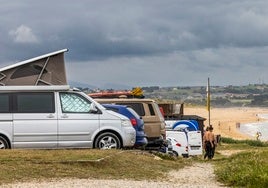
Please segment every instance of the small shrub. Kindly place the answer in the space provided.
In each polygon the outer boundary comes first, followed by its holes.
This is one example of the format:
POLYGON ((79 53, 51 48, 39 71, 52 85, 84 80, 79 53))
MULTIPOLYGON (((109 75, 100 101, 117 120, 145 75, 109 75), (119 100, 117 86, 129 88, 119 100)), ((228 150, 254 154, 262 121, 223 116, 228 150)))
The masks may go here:
POLYGON ((222 137, 221 140, 222 143, 234 144, 238 143, 238 140, 235 140, 231 138, 222 137))
POLYGON ((230 138, 222 137, 221 140, 222 143, 233 144, 246 144, 250 146, 259 147, 268 147, 268 143, 267 142, 263 142, 259 140, 237 140, 230 138))
POLYGON ((167 153, 157 152, 152 152, 154 155, 164 160, 176 160, 176 157, 173 157, 175 156, 167 153))

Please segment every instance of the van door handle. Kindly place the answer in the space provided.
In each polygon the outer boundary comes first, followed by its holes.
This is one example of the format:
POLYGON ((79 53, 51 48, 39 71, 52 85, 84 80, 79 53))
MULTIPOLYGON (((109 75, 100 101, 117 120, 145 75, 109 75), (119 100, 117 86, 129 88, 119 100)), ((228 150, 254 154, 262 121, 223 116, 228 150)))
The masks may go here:
POLYGON ((68 118, 69 117, 65 114, 64 114, 60 117, 64 118, 68 118))
POLYGON ((50 114, 46 117, 49 118, 54 118, 54 115, 52 114, 50 114))

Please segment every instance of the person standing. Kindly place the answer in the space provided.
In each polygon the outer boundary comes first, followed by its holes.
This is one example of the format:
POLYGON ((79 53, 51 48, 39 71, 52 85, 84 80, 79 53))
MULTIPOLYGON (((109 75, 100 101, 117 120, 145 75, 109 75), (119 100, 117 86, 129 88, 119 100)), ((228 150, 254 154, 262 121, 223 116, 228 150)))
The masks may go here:
POLYGON ((206 142, 208 139, 208 128, 210 127, 208 127, 204 130, 203 141, 203 147, 205 151, 204 158, 205 160, 207 158, 208 154, 207 147, 206 146, 206 142))
POLYGON ((259 140, 260 140, 260 138, 262 135, 260 131, 259 130, 256 134, 256 139, 259 140))
POLYGON ((214 157, 215 147, 215 137, 213 132, 213 128, 211 124, 208 128, 208 131, 205 132, 203 139, 203 141, 205 149, 205 154, 204 158, 205 160, 207 156, 209 158, 207 159, 212 159, 214 157))

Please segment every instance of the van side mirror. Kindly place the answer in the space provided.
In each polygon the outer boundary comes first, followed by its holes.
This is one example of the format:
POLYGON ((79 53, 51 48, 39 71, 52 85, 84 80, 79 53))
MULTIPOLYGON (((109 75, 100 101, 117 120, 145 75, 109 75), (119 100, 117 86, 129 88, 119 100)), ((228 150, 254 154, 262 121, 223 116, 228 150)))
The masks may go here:
POLYGON ((90 107, 90 108, 89 112, 95 114, 99 113, 99 111, 97 107, 96 107, 94 103, 92 103, 90 107))

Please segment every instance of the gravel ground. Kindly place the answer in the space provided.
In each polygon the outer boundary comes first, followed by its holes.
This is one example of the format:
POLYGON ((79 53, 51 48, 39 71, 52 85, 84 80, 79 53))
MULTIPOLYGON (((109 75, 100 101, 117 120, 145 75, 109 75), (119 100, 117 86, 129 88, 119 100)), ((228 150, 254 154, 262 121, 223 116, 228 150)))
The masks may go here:
POLYGON ((210 188, 225 187, 219 183, 215 179, 215 174, 214 176, 213 166, 209 163, 195 163, 193 166, 187 167, 177 171, 173 171, 168 174, 170 178, 164 181, 144 181, 122 180, 106 180, 84 179, 65 179, 55 180, 47 182, 31 182, 23 183, 7 184, 0 187, 7 188, 32 188, 36 187, 41 188, 46 188, 50 187, 57 188, 85 187, 104 188, 144 188, 148 187, 161 188, 172 188, 176 187, 189 188, 210 188))

